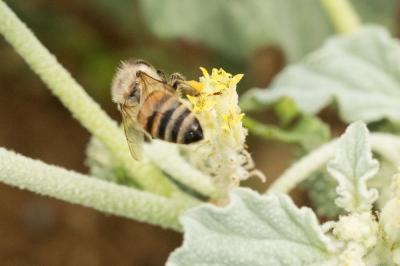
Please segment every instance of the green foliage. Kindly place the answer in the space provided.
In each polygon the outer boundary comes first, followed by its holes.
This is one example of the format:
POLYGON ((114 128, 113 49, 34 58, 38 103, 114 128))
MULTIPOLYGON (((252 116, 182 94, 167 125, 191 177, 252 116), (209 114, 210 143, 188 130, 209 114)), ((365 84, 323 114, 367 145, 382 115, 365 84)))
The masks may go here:
POLYGON ((272 194, 265 196, 260 196, 248 189, 236 189, 231 192, 229 205, 221 208, 210 205, 204 205, 188 211, 181 219, 185 230, 185 237, 183 246, 175 251, 168 260, 167 266, 194 265, 232 265, 236 266, 243 265, 319 265, 332 259, 335 249, 329 238, 324 235, 313 212, 307 208, 298 209, 287 196, 279 194, 272 194))
POLYGON ((297 122, 293 130, 293 131, 298 137, 300 143, 303 148, 308 151, 312 150, 317 147, 326 142, 330 139, 330 126, 317 117, 309 116, 304 116, 297 122))
POLYGON ((245 94, 242 99, 241 106, 246 110, 263 108, 283 97, 289 97, 294 100, 299 110, 306 114, 315 114, 335 100, 338 106, 340 117, 347 122, 358 120, 369 122, 380 120, 386 118, 393 122, 400 122, 400 112, 398 106, 400 98, 400 65, 395 58, 400 58, 400 46, 397 40, 393 39, 385 29, 378 27, 365 27, 350 35, 334 37, 329 40, 321 49, 313 53, 300 62, 285 69, 275 80, 268 90, 262 89, 254 89, 245 94))
POLYGON ((337 190, 338 197, 335 204, 349 212, 360 212, 370 210, 372 205, 376 200, 378 196, 377 190, 373 189, 367 190, 367 181, 373 177, 378 172, 379 166, 378 160, 372 159, 372 154, 368 139, 368 130, 362 122, 356 122, 350 125, 338 142, 335 156, 328 164, 327 170, 338 182, 337 190))
POLYGON ((400 175, 396 176, 392 185, 395 190, 395 198, 386 203, 381 216, 372 214, 372 205, 377 198, 377 190, 367 188, 367 181, 375 175, 378 169, 378 162, 373 159, 366 126, 361 121, 350 125, 339 140, 334 142, 335 154, 328 164, 328 172, 338 181, 336 203, 347 211, 347 215, 341 216, 338 221, 330 221, 319 227, 314 213, 307 208, 299 209, 285 196, 272 192, 264 197, 246 189, 232 190, 229 205, 222 207, 203 205, 188 211, 182 218, 185 234, 183 246, 176 250, 170 257, 167 264, 171 266, 188 265, 343 265, 391 265, 400 261, 398 255, 399 231, 398 226, 400 175), (381 221, 375 217, 382 217, 381 221))
POLYGON ((283 129, 273 125, 262 124, 248 117, 244 117, 243 122, 246 127, 254 134, 261 137, 266 139, 270 139, 282 141, 288 143, 292 143, 299 144, 303 148, 308 151, 320 145, 329 140, 330 134, 329 126, 323 122, 317 117, 303 116, 289 129, 283 129))
MULTIPOLYGON (((321 170, 311 176, 301 184, 301 188, 305 190, 311 202, 311 205, 317 214, 326 218, 333 219, 344 213, 344 210, 335 204, 335 199, 337 195, 335 188, 337 187, 337 181, 326 172, 321 170)), ((376 206, 378 210, 381 210, 387 202, 391 199, 392 195, 391 187, 390 187, 392 176, 397 172, 396 166, 381 158, 379 172, 372 178, 368 182, 368 187, 375 188, 379 191, 379 198, 377 199, 376 206)))
POLYGON ((288 126, 295 118, 299 116, 299 112, 294 101, 290 98, 288 97, 284 97, 278 101, 274 107, 275 112, 279 118, 279 122, 284 126, 288 126))
POLYGON ((342 214, 343 210, 335 204, 335 199, 337 195, 335 188, 336 188, 337 184, 336 180, 329 176, 326 171, 321 170, 311 175, 307 180, 306 180, 301 184, 301 188, 306 191, 312 207, 319 216, 325 217, 330 219, 334 219, 338 217, 338 215, 342 214))
POLYGON ((396 11, 400 6, 400 2, 397 0, 386 0, 382 1, 368 0, 352 0, 354 7, 360 15, 365 22, 370 23, 374 23, 383 25, 389 29, 393 32, 396 21, 396 11))
POLYGON ((297 1, 283 0, 276 0, 262 1, 258 0, 242 1, 235 0, 231 1, 198 1, 194 0, 184 1, 174 0, 170 1, 144 0, 139 3, 147 24, 154 34, 162 38, 184 38, 205 44, 232 58, 242 60, 246 58, 260 46, 275 45, 281 47, 290 61, 297 60, 307 53, 318 47, 322 42, 333 30, 318 1, 301 0, 297 1))
MULTIPOLYGON (((168 39, 175 38, 183 38, 205 44, 236 60, 244 60, 260 47, 269 45, 281 47, 289 61, 297 61, 306 54, 319 47, 327 37, 334 33, 332 26, 324 12, 319 1, 301 0, 294 1, 288 0, 273 0, 263 1, 259 0, 241 1, 236 0, 230 1, 215 1, 211 0, 201 1, 190 0, 184 2, 177 0, 168 1, 146 0, 141 0, 139 6, 143 12, 146 23, 152 32, 159 37, 168 39)), ((382 24, 389 27, 393 27, 395 14, 393 10, 399 3, 395 0, 387 0, 383 2, 358 0, 352 0, 363 21, 382 24)))

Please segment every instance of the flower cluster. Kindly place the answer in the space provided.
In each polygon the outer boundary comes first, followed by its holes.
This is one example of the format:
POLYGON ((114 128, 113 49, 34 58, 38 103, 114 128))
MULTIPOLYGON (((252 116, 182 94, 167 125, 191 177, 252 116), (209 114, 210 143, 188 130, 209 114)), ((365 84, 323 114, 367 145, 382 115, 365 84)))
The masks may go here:
POLYGON ((192 107, 192 108, 203 127, 205 136, 205 142, 188 148, 193 151, 186 153, 188 160, 198 168, 213 177, 216 185, 223 189, 228 189, 233 186, 237 186, 241 180, 247 179, 254 173, 258 173, 258 171, 252 171, 254 167, 254 163, 245 148, 245 138, 247 134, 247 130, 242 126, 242 119, 244 115, 241 111, 238 105, 238 95, 236 91, 236 85, 242 78, 244 74, 238 74, 233 76, 222 69, 212 69, 211 75, 205 68, 200 68, 203 74, 198 81, 189 81, 189 83, 197 92, 194 96, 186 95, 192 107))

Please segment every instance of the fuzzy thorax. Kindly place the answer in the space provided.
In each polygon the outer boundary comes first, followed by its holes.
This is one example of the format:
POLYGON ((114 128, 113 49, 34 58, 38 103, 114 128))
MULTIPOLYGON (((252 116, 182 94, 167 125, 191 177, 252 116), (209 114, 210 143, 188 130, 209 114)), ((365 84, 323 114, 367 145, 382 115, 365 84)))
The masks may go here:
POLYGON ((112 82, 112 90, 111 88, 113 102, 120 104, 124 104, 131 94, 137 82, 137 74, 139 71, 143 72, 152 77, 158 80, 162 80, 162 78, 152 66, 141 60, 128 60, 126 61, 122 61, 120 65, 117 70, 112 82))

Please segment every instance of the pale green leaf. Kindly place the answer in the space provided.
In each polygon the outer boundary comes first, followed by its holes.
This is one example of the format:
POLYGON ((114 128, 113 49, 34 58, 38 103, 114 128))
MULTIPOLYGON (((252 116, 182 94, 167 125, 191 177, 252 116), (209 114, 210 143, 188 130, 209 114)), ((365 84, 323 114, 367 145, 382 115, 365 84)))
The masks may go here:
POLYGON ((392 30, 396 27, 396 21, 397 13, 400 7, 400 3, 399 0, 386 0, 382 1, 370 0, 351 0, 352 3, 358 14, 360 14, 362 19, 364 22, 381 24, 388 28, 392 30))
POLYGON ((258 136, 262 137, 266 139, 272 139, 282 141, 288 143, 297 143, 301 145, 305 150, 311 150, 327 141, 330 137, 330 133, 329 126, 317 117, 303 116, 297 122, 291 129, 283 129, 273 125, 268 125, 260 123, 255 120, 248 117, 244 117, 243 122, 246 128, 248 128, 250 132, 258 136))
POLYGON ((253 89, 243 96, 241 105, 245 110, 256 109, 272 103, 283 97, 291 97, 296 103, 300 111, 307 114, 316 114, 334 100, 337 102, 340 116, 346 122, 361 120, 368 122, 376 121, 386 118, 392 121, 400 122, 400 46, 397 40, 393 39, 385 29, 378 27, 371 26, 363 28, 351 35, 336 37, 331 39, 319 50, 313 53, 300 62, 285 69, 276 79, 268 90, 262 89, 253 89))
POLYGON ((329 125, 323 122, 322 120, 315 116, 304 116, 298 121, 293 129, 293 133, 298 136, 299 142, 304 149, 308 151, 312 150, 321 145, 329 140, 331 136, 330 133, 330 129, 329 125))
MULTIPOLYGON (((337 196, 335 189, 337 186, 337 181, 331 177, 329 175, 326 171, 318 171, 302 183, 302 188, 306 190, 312 207, 319 216, 323 216, 329 218, 334 218, 343 213, 343 209, 337 206, 334 201, 337 196)), ((392 198, 392 190, 390 185, 391 183, 392 177, 398 169, 386 160, 380 160, 380 168, 377 174, 367 182, 368 187, 376 188, 379 193, 379 197, 375 203, 378 210, 381 210, 386 203, 392 198)))
POLYGON ((176 0, 141 0, 140 5, 145 19, 150 29, 158 36, 162 38, 184 38, 206 44, 235 59, 243 59, 247 57, 257 48, 264 45, 276 45, 282 48, 290 61, 299 59, 303 55, 318 47, 326 37, 334 31, 318 1, 310 0, 270 0, 266 1, 254 0, 243 1, 237 0, 226 1, 216 0, 207 0, 203 1, 189 0, 184 1, 176 0))
POLYGON ((329 161, 327 169, 330 174, 337 180, 338 184, 337 191, 338 197, 335 202, 339 206, 350 212, 356 212, 369 211, 378 196, 377 189, 367 189, 367 181, 373 177, 379 170, 379 165, 378 161, 372 158, 372 154, 368 138, 368 130, 363 122, 355 122, 348 127, 346 131, 337 144, 335 155, 333 159, 329 161))
MULTIPOLYGON (((241 60, 245 59, 259 47, 269 45, 281 47, 289 61, 296 61, 304 55, 320 46, 326 38, 334 33, 332 25, 319 1, 309 0, 270 0, 266 1, 258 0, 241 1, 237 0, 226 1, 218 0, 206 0, 202 1, 190 0, 181 1, 177 0, 140 0, 139 5, 150 30, 159 37, 168 39, 175 38, 182 38, 205 44, 232 58, 241 60)), ((391 28, 393 27, 395 15, 395 8, 398 4, 397 0, 378 1, 374 0, 352 0, 353 3, 363 22, 370 22, 382 24, 391 28)))
POLYGON ((207 204, 188 211, 181 219, 184 227, 185 233, 183 246, 174 251, 167 262, 167 266, 179 266, 188 265, 195 266, 228 265, 232 266, 245 265, 259 266, 290 265, 320 265, 331 260, 335 249, 328 237, 324 235, 313 212, 307 208, 298 209, 286 195, 272 193, 266 196, 261 196, 249 189, 239 188, 233 190, 230 195, 230 203, 224 207, 218 207, 207 204))
POLYGON ((318 216, 322 216, 326 218, 333 219, 337 217, 344 212, 342 208, 338 207, 335 203, 335 200, 337 196, 335 189, 337 186, 337 181, 331 177, 329 175, 326 171, 321 170, 314 173, 307 179, 301 183, 301 188, 306 190, 309 201, 311 206, 318 216))

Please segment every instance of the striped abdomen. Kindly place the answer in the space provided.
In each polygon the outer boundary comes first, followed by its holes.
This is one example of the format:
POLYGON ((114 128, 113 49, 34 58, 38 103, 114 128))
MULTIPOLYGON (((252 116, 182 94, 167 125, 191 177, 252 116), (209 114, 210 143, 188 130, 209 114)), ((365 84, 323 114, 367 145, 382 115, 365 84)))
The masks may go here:
POLYGON ((138 121, 142 126, 152 137, 175 143, 187 144, 199 141, 203 139, 203 132, 200 124, 198 120, 190 110, 182 103, 181 103, 177 97, 165 91, 158 90, 149 94, 147 98, 144 101, 143 105, 138 114, 138 121))

